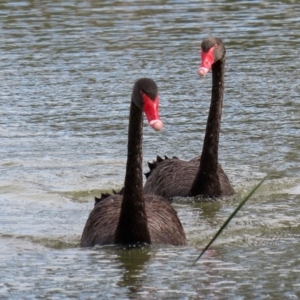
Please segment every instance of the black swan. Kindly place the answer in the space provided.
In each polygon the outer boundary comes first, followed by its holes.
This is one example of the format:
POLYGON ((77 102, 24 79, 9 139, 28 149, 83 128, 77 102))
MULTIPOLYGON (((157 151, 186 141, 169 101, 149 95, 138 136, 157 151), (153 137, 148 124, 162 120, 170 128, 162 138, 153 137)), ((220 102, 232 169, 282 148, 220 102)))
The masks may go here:
POLYGON ((180 221, 175 210, 172 207, 168 200, 158 196, 148 195, 143 194, 142 153, 143 111, 146 115, 149 123, 153 129, 159 130, 164 126, 159 118, 158 109, 159 102, 157 85, 152 79, 146 78, 141 78, 134 84, 131 101, 128 134, 128 149, 125 182, 122 194, 104 195, 100 198, 96 198, 95 206, 89 216, 82 234, 81 241, 81 247, 91 247, 95 245, 118 244, 129 246, 148 244, 159 244, 182 245, 186 245, 186 237, 180 221))
POLYGON ((180 160, 176 157, 163 159, 158 156, 156 161, 152 163, 148 163, 150 170, 146 175, 147 180, 144 187, 144 193, 159 195, 168 198, 179 196, 184 197, 202 195, 213 198, 223 196, 233 195, 235 192, 229 180, 218 161, 218 153, 219 135, 223 102, 224 80, 225 55, 226 51, 224 45, 220 39, 214 37, 210 37, 203 40, 201 46, 201 65, 198 71, 199 76, 205 76, 211 68, 212 70, 212 91, 211 102, 202 152, 201 156, 195 158, 190 161, 184 161, 180 160))

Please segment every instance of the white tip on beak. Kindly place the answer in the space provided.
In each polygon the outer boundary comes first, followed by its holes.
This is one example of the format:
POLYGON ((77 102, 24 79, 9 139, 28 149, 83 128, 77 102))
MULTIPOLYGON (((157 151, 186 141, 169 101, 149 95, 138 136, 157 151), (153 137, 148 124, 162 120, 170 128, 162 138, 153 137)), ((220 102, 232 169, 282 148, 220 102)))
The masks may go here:
POLYGON ((198 73, 200 76, 204 76, 208 73, 209 69, 207 68, 201 67, 198 69, 198 73))
POLYGON ((163 127, 163 123, 159 120, 155 119, 157 120, 153 120, 149 122, 150 126, 156 131, 160 131, 163 127))

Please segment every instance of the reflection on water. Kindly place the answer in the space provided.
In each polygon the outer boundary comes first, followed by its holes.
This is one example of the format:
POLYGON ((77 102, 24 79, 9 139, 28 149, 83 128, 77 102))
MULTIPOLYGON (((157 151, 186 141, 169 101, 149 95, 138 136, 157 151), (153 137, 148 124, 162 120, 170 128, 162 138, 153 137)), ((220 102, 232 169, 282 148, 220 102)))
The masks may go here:
POLYGON ((54 1, 38 1, 5 2, 0 4, 1 63, 0 175, 0 299, 62 299, 66 298, 95 299, 108 298, 131 299, 243 299, 294 299, 300 296, 300 287, 298 282, 300 213, 298 208, 300 179, 299 160, 299 94, 300 90, 299 67, 299 5, 291 1, 215 1, 189 2, 177 0, 163 1, 54 1), (186 231, 189 245, 185 247, 144 248, 130 251, 109 247, 82 250, 78 248, 81 232, 93 204, 93 197, 104 191, 121 188, 124 179, 129 101, 134 80, 143 76, 152 77, 158 83, 161 102, 161 116, 165 125, 163 132, 154 133, 148 127, 144 127, 144 166, 158 154, 190 159, 201 152, 211 90, 211 77, 198 79, 199 51, 201 40, 211 34, 222 38, 227 49, 224 102, 220 140, 220 160, 237 192, 235 196, 216 203, 191 202, 177 198, 174 205, 186 231), (212 248, 195 267, 190 266, 200 251, 237 205, 242 197, 271 169, 272 176, 238 214, 212 248))
POLYGON ((117 258, 117 260, 121 263, 123 270, 123 276, 118 283, 118 286, 128 288, 128 298, 134 297, 139 294, 143 288, 143 284, 146 279, 147 275, 146 268, 146 263, 150 260, 151 256, 151 252, 147 249, 137 249, 126 251, 121 250, 117 258))

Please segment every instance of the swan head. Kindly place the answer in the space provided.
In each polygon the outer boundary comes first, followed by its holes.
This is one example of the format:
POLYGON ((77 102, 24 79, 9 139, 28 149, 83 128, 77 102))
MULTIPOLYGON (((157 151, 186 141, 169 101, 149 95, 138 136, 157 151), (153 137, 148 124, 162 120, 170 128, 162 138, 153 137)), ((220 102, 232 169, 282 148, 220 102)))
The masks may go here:
POLYGON ((213 37, 209 37, 205 39, 204 39, 201 44, 201 49, 200 53, 201 57, 201 64, 198 70, 198 74, 201 76, 205 76, 209 71, 214 63, 220 60, 224 59, 226 51, 223 43, 219 38, 213 37))
POLYGON ((145 114, 147 118, 149 124, 155 131, 159 131, 163 128, 163 124, 159 116, 159 104, 158 89, 155 81, 149 78, 142 78, 137 80, 134 86, 132 94, 132 100, 145 114))

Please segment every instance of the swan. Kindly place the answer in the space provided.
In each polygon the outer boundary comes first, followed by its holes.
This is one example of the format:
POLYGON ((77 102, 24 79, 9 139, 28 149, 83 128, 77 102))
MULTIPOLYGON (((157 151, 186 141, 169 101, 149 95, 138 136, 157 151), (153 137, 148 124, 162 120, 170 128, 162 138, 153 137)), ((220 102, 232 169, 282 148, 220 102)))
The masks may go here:
POLYGON ((117 244, 131 246, 149 244, 158 244, 181 245, 186 244, 186 237, 181 223, 176 212, 172 207, 168 200, 158 196, 143 194, 142 153, 143 110, 150 125, 154 130, 158 131, 162 129, 163 125, 159 117, 158 106, 159 106, 158 91, 156 83, 151 78, 141 78, 135 82, 132 93, 129 121, 127 162, 124 187, 122 192, 111 195, 104 194, 101 198, 95 198, 95 205, 88 218, 81 237, 81 247, 91 247, 95 245, 117 244))
POLYGON ((224 87, 225 47, 223 43, 219 38, 213 37, 208 37, 202 41, 201 48, 201 64, 198 73, 201 76, 205 76, 211 68, 212 72, 212 84, 211 103, 206 127, 206 131, 201 155, 189 161, 185 161, 181 160, 176 157, 171 158, 165 157, 165 159, 158 156, 156 161, 149 163, 150 172, 145 174, 147 179, 144 188, 144 193, 158 195, 168 198, 177 196, 186 197, 192 197, 202 195, 215 198, 216 197, 233 195, 235 192, 227 176, 218 162, 218 154, 219 136, 222 110, 224 87))

